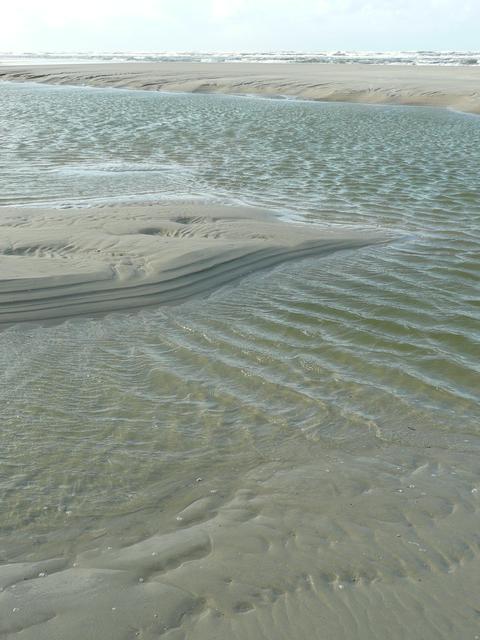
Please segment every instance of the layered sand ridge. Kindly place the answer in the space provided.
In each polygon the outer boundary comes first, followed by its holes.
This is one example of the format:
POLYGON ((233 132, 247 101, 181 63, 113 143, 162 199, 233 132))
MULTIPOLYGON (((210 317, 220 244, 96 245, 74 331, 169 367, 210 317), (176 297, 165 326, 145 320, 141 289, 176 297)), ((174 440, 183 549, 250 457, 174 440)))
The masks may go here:
POLYGON ((0 68, 0 80, 23 82, 31 81, 55 84, 96 86, 151 90, 237 94, 251 94, 275 97, 282 96, 316 100, 448 107, 471 113, 480 113, 480 67, 459 67, 353 64, 349 65, 315 64, 172 63, 103 63, 99 64, 77 64, 34 66, 7 66, 0 68))
POLYGON ((376 232, 323 229, 310 225, 280 222, 264 211, 251 208, 183 204, 179 205, 152 205, 74 210, 35 210, 4 208, 0 219, 0 325, 18 322, 57 319, 72 316, 138 308, 150 305, 178 303, 192 296, 204 294, 256 270, 271 267, 284 261, 344 249, 350 249, 384 241, 385 237, 376 232))

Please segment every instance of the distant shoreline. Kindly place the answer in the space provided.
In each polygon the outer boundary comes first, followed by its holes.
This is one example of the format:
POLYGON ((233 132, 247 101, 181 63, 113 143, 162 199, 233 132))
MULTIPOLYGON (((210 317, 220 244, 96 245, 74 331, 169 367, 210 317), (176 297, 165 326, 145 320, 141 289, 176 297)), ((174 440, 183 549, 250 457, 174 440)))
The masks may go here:
POLYGON ((203 93, 244 94, 268 97, 286 97, 322 101, 356 102, 367 104, 387 104, 443 107, 480 115, 480 65, 462 66, 429 66, 374 64, 276 63, 234 63, 136 62, 130 63, 118 63, 5 66, 0 66, 0 80, 19 82, 37 82, 49 84, 106 87, 160 91, 203 93))
POLYGON ((453 65, 457 66, 480 65, 480 50, 414 50, 380 51, 342 50, 307 51, 291 50, 242 51, 133 51, 74 51, 0 52, 0 65, 23 65, 54 64, 151 62, 158 63, 182 62, 187 63, 300 63, 347 64, 357 63, 366 64, 407 65, 453 65))

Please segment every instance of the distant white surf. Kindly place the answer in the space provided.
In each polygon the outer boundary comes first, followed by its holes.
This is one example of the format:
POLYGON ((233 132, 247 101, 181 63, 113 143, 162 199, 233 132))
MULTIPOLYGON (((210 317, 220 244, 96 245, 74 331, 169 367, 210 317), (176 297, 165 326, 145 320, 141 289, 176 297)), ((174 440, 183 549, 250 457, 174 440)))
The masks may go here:
POLYGON ((335 51, 302 52, 288 51, 248 52, 208 52, 186 51, 134 52, 99 52, 95 51, 77 52, 0 52, 0 65, 23 64, 67 63, 108 62, 147 62, 236 62, 269 63, 334 63, 343 64, 362 63, 371 64, 444 65, 455 66, 480 64, 480 51, 388 51, 384 52, 364 51, 348 51, 339 50, 335 51))

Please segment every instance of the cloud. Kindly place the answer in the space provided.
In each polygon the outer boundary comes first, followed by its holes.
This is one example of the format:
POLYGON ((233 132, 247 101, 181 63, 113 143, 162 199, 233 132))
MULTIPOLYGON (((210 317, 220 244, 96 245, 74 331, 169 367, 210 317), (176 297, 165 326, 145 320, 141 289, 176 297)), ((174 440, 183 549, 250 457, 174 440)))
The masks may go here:
POLYGON ((36 30, 41 29, 43 24, 49 27, 60 27, 72 24, 93 25, 104 24, 108 21, 126 17, 143 18, 160 18, 162 14, 162 0, 82 0, 78 1, 68 0, 17 0, 2 7, 2 24, 1 31, 26 28, 36 25, 36 30))
POLYGON ((212 0, 210 9, 211 17, 215 20, 223 20, 230 19, 236 15, 246 4, 245 0, 212 0))
POLYGON ((372 50, 406 48, 457 49, 478 48, 477 26, 480 20, 480 0, 6 0, 2 5, 0 25, 0 49, 23 50, 154 50, 228 50, 294 49, 306 51, 340 48, 372 50))
POLYGON ((162 13, 160 0, 116 0, 87 0, 73 1, 51 0, 42 4, 44 8, 39 18, 44 20, 48 25, 57 26, 72 23, 94 24, 103 23, 109 20, 128 17, 143 18, 160 18, 162 13))

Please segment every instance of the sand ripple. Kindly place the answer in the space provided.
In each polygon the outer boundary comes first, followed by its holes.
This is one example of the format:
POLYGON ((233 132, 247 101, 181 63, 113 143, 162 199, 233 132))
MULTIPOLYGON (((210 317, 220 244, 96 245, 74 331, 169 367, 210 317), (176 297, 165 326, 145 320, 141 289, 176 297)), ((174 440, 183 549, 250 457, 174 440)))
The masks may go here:
POLYGON ((67 560, 7 565, 0 570, 4 588, 0 596, 0 633, 7 638, 47 639, 66 637, 85 640, 141 638, 300 638, 395 638, 410 637, 412 626, 418 638, 473 637, 478 629, 478 607, 476 600, 480 563, 478 539, 473 545, 471 535, 476 529, 479 497, 471 491, 472 475, 460 472, 461 458, 447 464, 428 455, 410 456, 400 467, 394 458, 401 452, 391 450, 387 457, 371 455, 354 459, 347 455, 328 454, 294 468, 266 462, 247 475, 240 490, 211 490, 211 482, 197 482, 197 497, 170 519, 170 530, 124 546, 103 544, 67 560), (449 475, 460 473, 457 489, 452 493, 449 475), (455 607, 443 612, 445 597, 455 600, 455 607), (195 513, 193 523, 187 513, 195 513))
POLYGON ((294 259, 364 246, 387 240, 381 234, 373 232, 320 230, 310 225, 290 225, 275 221, 264 212, 253 209, 227 208, 218 206, 169 206, 121 208, 40 213, 4 209, 0 255, 2 277, 0 284, 0 324, 56 319, 70 316, 136 308, 149 305, 174 303, 211 291, 248 273, 294 259))

